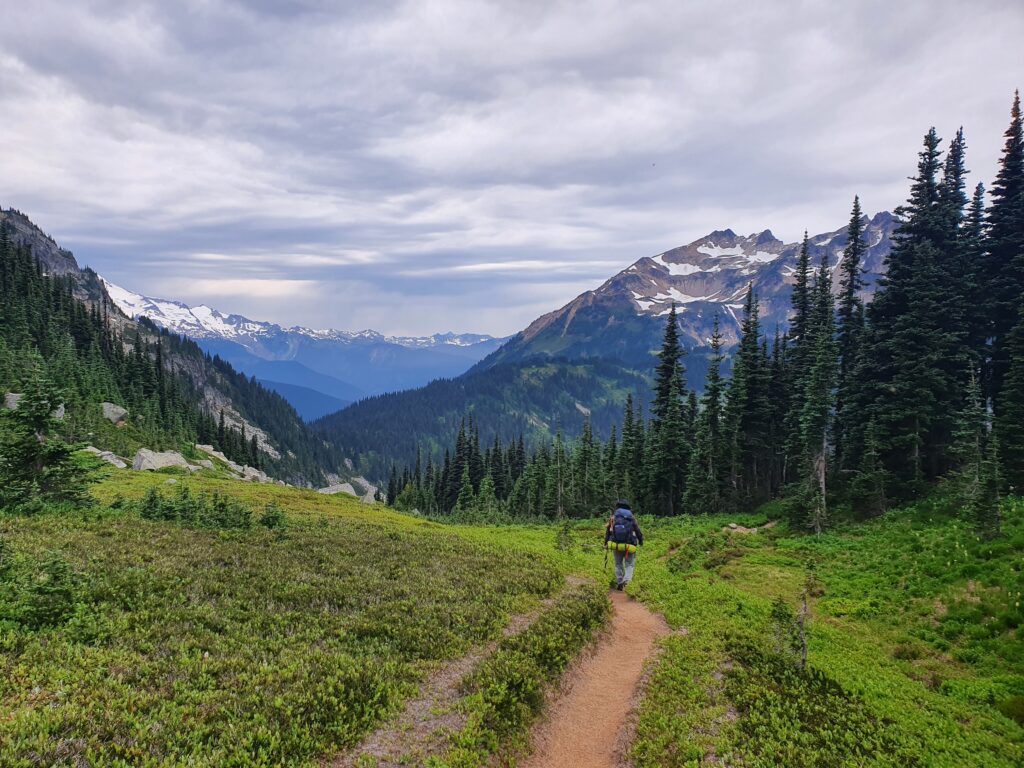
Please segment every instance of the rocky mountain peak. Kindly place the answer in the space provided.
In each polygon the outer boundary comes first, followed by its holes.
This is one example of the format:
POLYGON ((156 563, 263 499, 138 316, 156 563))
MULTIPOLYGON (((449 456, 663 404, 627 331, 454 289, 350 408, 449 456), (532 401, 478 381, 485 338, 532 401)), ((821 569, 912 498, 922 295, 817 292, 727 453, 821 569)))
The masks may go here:
MULTIPOLYGON (((716 316, 719 320, 726 346, 737 342, 744 296, 752 284, 760 301, 762 327, 769 333, 788 328, 789 302, 801 243, 783 243, 768 229, 742 237, 728 229, 714 231, 692 242, 651 257, 643 257, 594 290, 585 292, 561 309, 541 317, 487 360, 492 363, 547 354, 569 357, 608 357, 630 362, 645 361, 658 344, 663 330, 663 318, 674 303, 678 311, 681 335, 688 347, 706 347, 716 316)), ((865 297, 873 293, 898 222, 891 213, 884 211, 865 219, 865 297)), ((825 255, 834 270, 847 243, 846 225, 839 229, 809 237, 810 255, 814 265, 825 255)))

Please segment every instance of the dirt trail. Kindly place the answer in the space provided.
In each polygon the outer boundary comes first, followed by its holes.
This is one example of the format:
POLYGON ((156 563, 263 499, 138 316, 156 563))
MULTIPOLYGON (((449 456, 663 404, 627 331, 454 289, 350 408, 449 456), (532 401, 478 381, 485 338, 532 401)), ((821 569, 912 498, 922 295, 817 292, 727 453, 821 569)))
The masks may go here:
MULTIPOLYGON (((360 764, 360 758, 372 758, 375 768, 402 768, 413 765, 422 765, 430 755, 440 754, 448 744, 448 734, 458 731, 465 724, 465 716, 454 709, 460 697, 460 683, 482 660, 493 653, 497 645, 495 641, 474 649, 464 656, 444 663, 424 683, 418 696, 408 701, 398 717, 367 736, 359 746, 320 764, 334 768, 354 768, 360 764)), ((515 635, 527 629, 539 615, 560 598, 560 593, 540 601, 534 610, 512 616, 502 633, 504 637, 515 635)), ((570 575, 566 580, 566 589, 578 586, 586 580, 570 575)))
POLYGON ((611 596, 614 610, 607 635, 597 648, 574 669, 566 683, 566 692, 552 704, 547 721, 536 732, 533 741, 533 755, 523 763, 523 768, 615 768, 623 764, 623 751, 627 746, 620 736, 627 730, 636 691, 641 680, 644 664, 654 650, 656 640, 670 632, 663 618, 653 613, 642 604, 623 593, 613 592, 611 596))

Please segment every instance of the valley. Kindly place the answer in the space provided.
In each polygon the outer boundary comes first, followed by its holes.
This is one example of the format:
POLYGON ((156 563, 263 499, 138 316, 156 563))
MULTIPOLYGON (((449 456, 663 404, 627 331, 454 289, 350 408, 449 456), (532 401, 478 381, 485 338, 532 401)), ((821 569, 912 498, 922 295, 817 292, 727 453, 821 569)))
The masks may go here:
POLYGON ((0 768, 1019 768, 1024 765, 1024 117, 1020 97, 1024 8, 1008 2, 796 3, 457 2, 353 4, 235 0, 154 3, 40 1, 4 9, 0 48, 0 768))

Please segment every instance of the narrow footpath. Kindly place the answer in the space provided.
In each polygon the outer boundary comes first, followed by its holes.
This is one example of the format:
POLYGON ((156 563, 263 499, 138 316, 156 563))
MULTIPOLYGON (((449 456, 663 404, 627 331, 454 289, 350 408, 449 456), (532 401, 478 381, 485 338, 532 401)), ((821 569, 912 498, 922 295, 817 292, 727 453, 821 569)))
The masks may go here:
POLYGON ((624 761, 623 751, 629 747, 623 741, 646 661, 654 651, 656 641, 671 632, 663 618, 623 593, 612 592, 613 614, 607 634, 592 653, 575 667, 565 682, 565 693, 551 704, 547 720, 536 729, 532 742, 534 752, 523 764, 523 768, 618 768, 624 761))

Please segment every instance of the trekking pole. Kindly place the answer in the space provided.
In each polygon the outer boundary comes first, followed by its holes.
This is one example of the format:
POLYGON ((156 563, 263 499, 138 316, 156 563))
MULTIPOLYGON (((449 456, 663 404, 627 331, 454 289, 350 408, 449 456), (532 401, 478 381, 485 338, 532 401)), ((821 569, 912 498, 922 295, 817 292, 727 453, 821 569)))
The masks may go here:
POLYGON ((607 572, 608 554, 608 549, 606 544, 605 548, 604 557, 603 572, 607 572))

